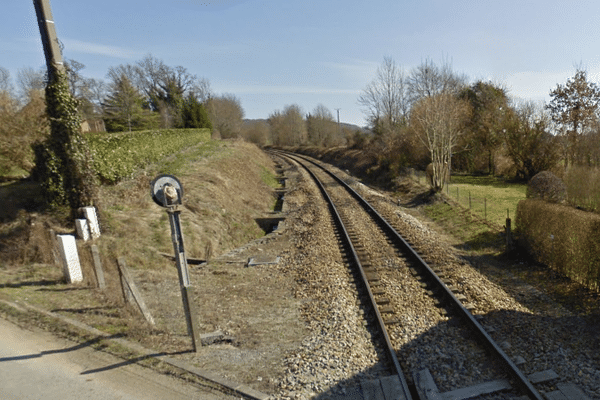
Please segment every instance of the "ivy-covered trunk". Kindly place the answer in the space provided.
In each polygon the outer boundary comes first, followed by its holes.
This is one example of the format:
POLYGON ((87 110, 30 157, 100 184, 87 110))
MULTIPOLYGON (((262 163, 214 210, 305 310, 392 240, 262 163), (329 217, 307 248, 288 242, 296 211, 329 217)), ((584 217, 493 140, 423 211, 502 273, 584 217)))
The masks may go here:
POLYGON ((41 183, 48 204, 53 206, 68 205, 74 211, 83 206, 93 205, 95 198, 95 176, 93 172, 91 155, 85 139, 81 132, 81 119, 77 109, 78 101, 70 94, 66 73, 55 69, 51 75, 51 79, 46 88, 46 98, 47 112, 50 123, 50 135, 45 141, 36 143, 34 147, 36 159, 35 176, 41 183))

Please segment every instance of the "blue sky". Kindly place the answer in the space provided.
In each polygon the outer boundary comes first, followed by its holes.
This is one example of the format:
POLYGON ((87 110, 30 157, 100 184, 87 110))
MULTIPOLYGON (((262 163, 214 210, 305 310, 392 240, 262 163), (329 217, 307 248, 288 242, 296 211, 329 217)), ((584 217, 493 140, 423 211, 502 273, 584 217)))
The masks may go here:
MULTIPOLYGON (((50 0, 58 36, 64 45, 64 56, 87 65, 82 74, 87 77, 104 78, 109 67, 138 61, 149 53, 171 66, 184 66, 192 73, 209 80, 215 94, 232 93, 240 99, 247 118, 267 118, 269 114, 290 104, 298 104, 308 113, 321 102, 333 112, 339 107, 341 121, 364 126, 364 115, 356 101, 359 94, 374 77, 377 68, 387 55, 408 72, 426 59, 438 62, 449 60, 456 72, 464 73, 472 80, 492 80, 506 86, 512 96, 526 100, 549 101, 549 91, 575 74, 575 67, 581 65, 587 69, 589 80, 600 81, 600 3, 596 0, 561 1, 553 0, 536 1, 380 0, 361 1, 351 0, 223 0, 213 1, 179 0, 115 1, 50 0)), ((44 56, 32 1, 4 1, 0 27, 0 66, 7 68, 15 80, 19 67, 44 67, 44 56)))

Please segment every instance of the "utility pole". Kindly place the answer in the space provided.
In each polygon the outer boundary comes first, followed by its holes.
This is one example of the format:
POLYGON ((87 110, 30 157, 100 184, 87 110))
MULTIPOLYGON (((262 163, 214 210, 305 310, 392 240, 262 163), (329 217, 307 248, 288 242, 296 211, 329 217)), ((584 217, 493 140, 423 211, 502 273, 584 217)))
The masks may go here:
POLYGON ((50 81, 55 70, 62 71, 64 70, 63 60, 58 39, 56 33, 55 24, 52 15, 50 4, 50 0, 33 0, 34 5, 36 12, 39 27, 50 81))
POLYGON ((338 140, 340 136, 340 108, 336 108, 335 110, 337 111, 337 120, 338 136, 338 140))

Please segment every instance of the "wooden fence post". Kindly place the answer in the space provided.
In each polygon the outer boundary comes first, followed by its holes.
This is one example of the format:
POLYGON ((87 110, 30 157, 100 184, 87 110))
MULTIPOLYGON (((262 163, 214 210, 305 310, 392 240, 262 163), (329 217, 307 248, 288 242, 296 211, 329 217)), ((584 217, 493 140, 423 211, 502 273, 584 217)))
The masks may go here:
POLYGON ((118 265, 124 292, 127 301, 131 303, 135 302, 142 313, 147 322, 154 326, 155 324, 154 320, 145 304, 143 299, 128 271, 126 267, 126 263, 124 257, 119 257, 117 263, 118 265))
POLYGON ((512 248, 511 226, 511 221, 509 211, 507 208, 507 216, 505 228, 506 230, 506 252, 508 252, 513 249, 512 248))
POLYGON ((104 289, 106 288, 103 270, 97 245, 91 245, 91 249, 96 277, 99 289, 104 289))

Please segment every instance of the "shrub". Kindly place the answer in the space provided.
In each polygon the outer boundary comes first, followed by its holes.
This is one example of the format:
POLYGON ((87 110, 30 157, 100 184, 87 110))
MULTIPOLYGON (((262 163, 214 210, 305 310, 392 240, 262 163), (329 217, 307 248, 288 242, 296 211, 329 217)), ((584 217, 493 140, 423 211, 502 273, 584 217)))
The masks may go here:
POLYGON ((564 181, 567 188, 569 203, 574 206, 583 208, 583 209, 596 212, 600 211, 600 170, 597 168, 592 168, 580 166, 571 166, 566 172, 564 176, 564 181))
POLYGON ((576 281, 593 289, 598 289, 600 284, 600 216, 563 205, 550 203, 537 199, 529 199, 518 202, 516 222, 519 233, 519 244, 527 250, 536 260, 545 264, 576 281))
POLYGON ((567 190, 565 185, 560 178, 557 177, 552 173, 548 171, 542 171, 534 176, 529 183, 527 189, 526 198, 539 199, 555 203, 562 203, 566 201, 567 195, 567 190))

